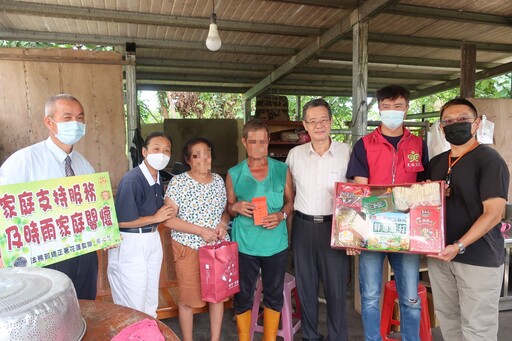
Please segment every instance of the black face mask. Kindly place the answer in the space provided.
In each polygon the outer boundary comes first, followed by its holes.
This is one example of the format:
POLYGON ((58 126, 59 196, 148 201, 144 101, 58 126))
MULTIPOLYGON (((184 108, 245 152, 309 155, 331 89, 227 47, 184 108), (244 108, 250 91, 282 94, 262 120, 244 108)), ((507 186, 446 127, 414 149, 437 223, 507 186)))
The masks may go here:
POLYGON ((444 131, 446 140, 451 144, 456 145, 463 145, 471 139, 473 135, 471 132, 472 123, 466 122, 460 123, 455 123, 444 127, 444 131))

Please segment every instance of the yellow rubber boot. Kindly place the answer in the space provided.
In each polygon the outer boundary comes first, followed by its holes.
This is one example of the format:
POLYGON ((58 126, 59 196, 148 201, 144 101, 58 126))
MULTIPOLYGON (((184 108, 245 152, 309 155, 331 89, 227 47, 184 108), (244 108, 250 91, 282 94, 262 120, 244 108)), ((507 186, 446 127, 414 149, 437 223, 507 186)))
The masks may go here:
POLYGON ((237 314, 236 317, 237 327, 239 339, 239 341, 251 341, 250 329, 251 327, 251 310, 249 310, 241 314, 237 314))
POLYGON ((280 312, 271 309, 264 306, 264 313, 263 318, 264 330, 263 341, 275 341, 277 336, 280 318, 280 312))

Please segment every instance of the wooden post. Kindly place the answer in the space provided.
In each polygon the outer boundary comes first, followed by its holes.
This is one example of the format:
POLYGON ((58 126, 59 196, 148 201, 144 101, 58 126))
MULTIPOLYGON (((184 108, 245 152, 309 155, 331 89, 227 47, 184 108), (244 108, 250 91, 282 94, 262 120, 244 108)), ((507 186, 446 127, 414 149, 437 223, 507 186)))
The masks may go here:
POLYGON ((296 97, 296 110, 297 112, 295 120, 297 121, 301 121, 302 119, 302 112, 301 97, 302 96, 298 95, 296 97))
POLYGON ((245 118, 245 122, 248 122, 251 118, 251 99, 249 98, 250 99, 245 99, 244 104, 245 118))
POLYGON ((367 78, 368 72, 368 32, 369 22, 365 20, 357 23, 353 26, 353 64, 352 91, 352 145, 354 145, 357 140, 366 134, 367 126, 367 113, 368 109, 367 104, 367 86, 368 82, 367 78))
POLYGON ((461 47, 461 66, 460 89, 460 96, 464 98, 473 98, 475 95, 476 69, 476 45, 472 44, 463 44, 461 47))
MULTIPOLYGON (((128 50, 126 53, 126 58, 127 64, 125 68, 126 78, 126 90, 125 94, 127 111, 127 150, 130 150, 135 133, 135 131, 138 125, 137 96, 136 71, 136 60, 135 51, 130 52, 128 50)), ((128 154, 129 168, 131 169, 133 165, 130 157, 128 154)))

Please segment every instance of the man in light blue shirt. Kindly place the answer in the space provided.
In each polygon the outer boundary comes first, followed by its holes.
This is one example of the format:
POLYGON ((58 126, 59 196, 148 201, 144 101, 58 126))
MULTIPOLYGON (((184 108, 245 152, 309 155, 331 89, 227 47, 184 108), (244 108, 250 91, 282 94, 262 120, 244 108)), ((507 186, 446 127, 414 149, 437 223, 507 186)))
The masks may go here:
MULTIPOLYGON (((0 167, 0 185, 14 184, 77 175, 91 174, 95 172, 92 166, 83 156, 73 149, 73 145, 78 142, 85 133, 85 116, 83 108, 79 101, 71 95, 59 94, 48 99, 45 105, 45 115, 43 122, 49 131, 48 139, 22 149, 11 155, 0 167)), ((73 283, 79 299, 89 299, 94 300, 96 296, 96 286, 98 267, 97 252, 93 252, 47 266, 48 267, 62 272, 69 276, 73 283)))

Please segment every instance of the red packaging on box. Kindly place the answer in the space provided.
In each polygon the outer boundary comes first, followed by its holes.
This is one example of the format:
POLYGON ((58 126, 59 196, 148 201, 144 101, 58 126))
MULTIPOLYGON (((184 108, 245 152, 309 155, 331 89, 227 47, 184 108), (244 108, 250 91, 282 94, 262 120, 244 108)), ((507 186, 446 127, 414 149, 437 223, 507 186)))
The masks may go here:
POLYGON ((442 222, 441 215, 441 207, 437 206, 419 206, 410 210, 411 250, 424 253, 441 252, 444 248, 444 238, 443 229, 439 228, 439 226, 442 222))
POLYGON ((375 251, 432 254, 436 254, 444 248, 444 181, 435 182, 393 185, 360 185, 349 183, 335 183, 334 214, 331 237, 331 248, 352 248, 375 251))

